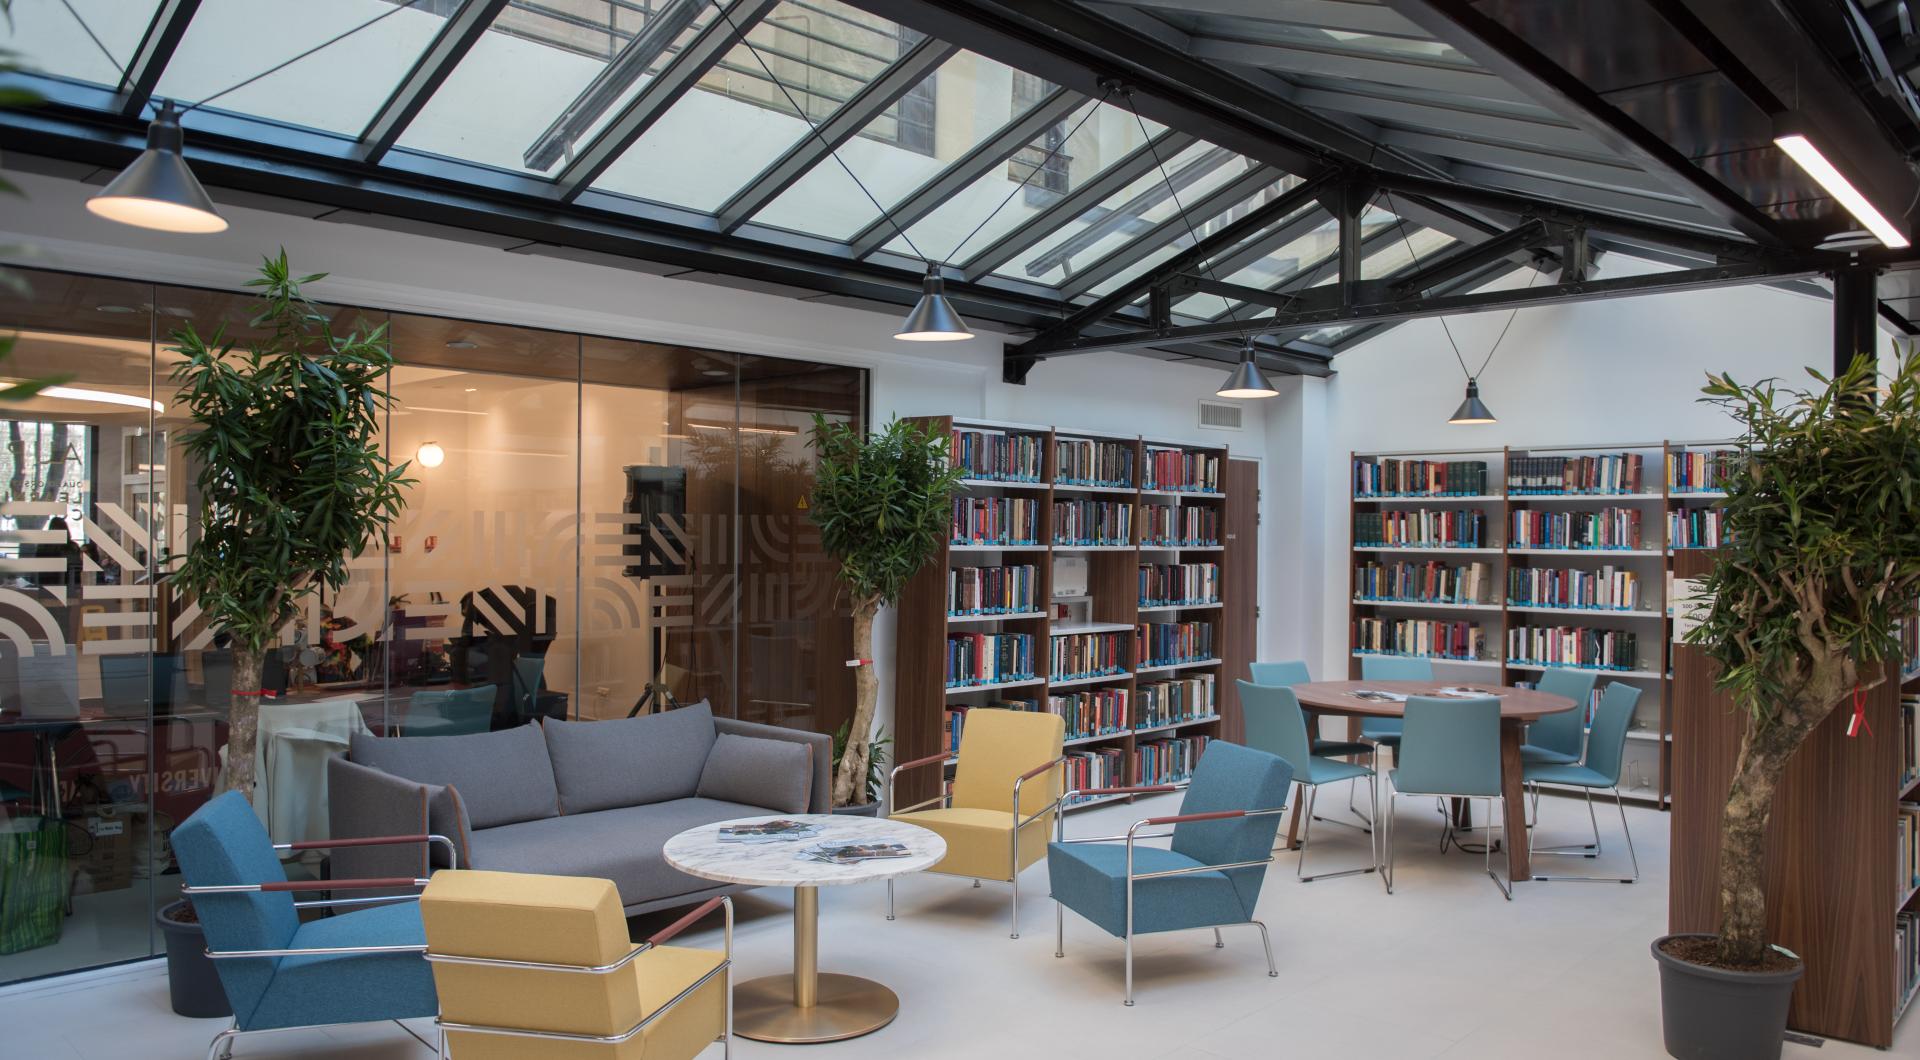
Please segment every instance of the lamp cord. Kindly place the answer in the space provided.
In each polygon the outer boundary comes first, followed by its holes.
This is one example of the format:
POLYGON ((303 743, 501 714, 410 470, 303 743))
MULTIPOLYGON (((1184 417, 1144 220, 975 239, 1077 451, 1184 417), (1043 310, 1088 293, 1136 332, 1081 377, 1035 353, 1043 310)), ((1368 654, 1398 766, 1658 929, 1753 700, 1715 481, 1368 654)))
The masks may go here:
MULTIPOLYGON (((1479 375, 1484 373, 1514 322, 1521 307, 1517 306, 1509 313, 1508 319, 1491 347, 1478 372, 1469 372, 1457 342, 1451 332, 1444 315, 1437 317, 1463 371, 1470 380, 1477 380, 1479 375)), ((1406 232, 1405 218, 1394 203, 1391 191, 1386 191, 1385 196, 1390 210, 1395 218, 1396 226, 1410 257, 1409 269, 1417 270, 1419 259, 1406 232)), ((1530 289, 1540 276, 1540 270, 1533 268, 1525 289, 1530 289)))
POLYGON ((970 240, 982 230, 989 221, 1031 182, 1034 176, 1041 172, 1073 138, 1113 92, 1112 85, 1107 85, 1101 95, 1067 134, 1042 157, 1041 161, 1032 167, 1002 201, 979 222, 953 249, 943 260, 942 264, 953 260, 970 240))
POLYGON ((116 59, 69 0, 61 0, 62 3, 86 35, 107 60, 117 73, 122 82, 126 76, 126 67, 116 59))
MULTIPOLYGON (((1133 115, 1182 221, 1188 232, 1191 244, 1197 246, 1200 241, 1196 228, 1173 182, 1165 164, 1159 156, 1156 142, 1149 134, 1134 102, 1132 90, 1126 90, 1124 94, 1129 110, 1133 115)), ((1233 301, 1223 298, 1229 318, 1236 329, 1241 325, 1233 301)), ((1215 282, 1220 282, 1210 256, 1200 263, 1207 276, 1215 282)), ((1241 334, 1242 344, 1252 343, 1257 336, 1257 331, 1246 331, 1241 334)))

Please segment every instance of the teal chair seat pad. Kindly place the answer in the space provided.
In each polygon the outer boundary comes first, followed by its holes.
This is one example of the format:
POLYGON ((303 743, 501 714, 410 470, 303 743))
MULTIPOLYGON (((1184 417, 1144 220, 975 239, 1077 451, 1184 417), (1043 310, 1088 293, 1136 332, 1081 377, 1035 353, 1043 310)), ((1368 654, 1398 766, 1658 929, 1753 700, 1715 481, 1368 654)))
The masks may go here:
MULTIPOLYGON (((281 958, 255 1011, 243 1023, 247 1030, 435 1016, 439 1011, 430 966, 421 958, 383 954, 293 955, 281 958)), ((405 901, 302 922, 287 948, 426 945, 418 902, 405 901)))
POLYGON ((1594 788, 1609 788, 1614 786, 1616 778, 1611 778, 1588 766, 1577 764, 1529 764, 1524 767, 1523 777, 1526 783, 1549 783, 1594 788))
MULTIPOLYGON (((1049 844, 1048 871, 1055 898, 1117 938, 1126 935, 1126 846, 1120 843, 1054 843, 1049 844)), ((1135 882, 1134 932, 1140 934, 1247 922, 1249 914, 1226 871, 1211 871, 1135 882)), ((1183 853, 1136 843, 1133 868, 1136 875, 1160 871, 1202 867, 1204 863, 1183 853)))
POLYGON ((1372 745, 1364 742, 1354 742, 1320 739, 1313 739, 1310 752, 1315 756, 1335 758, 1353 755, 1368 755, 1372 753, 1372 745))
POLYGON ((1369 776, 1373 771, 1363 765, 1310 755, 1305 777, 1298 778, 1311 785, 1320 785, 1369 776))
POLYGON ((1580 757, 1576 754, 1571 754, 1531 744, 1524 744, 1521 749, 1522 762, 1526 765, 1571 765, 1579 763, 1580 757))
MULTIPOLYGON (((1389 782, 1394 792, 1403 795, 1436 795, 1481 798, 1501 796, 1502 792, 1497 783, 1489 790, 1455 791, 1428 791, 1417 787, 1413 788, 1403 787, 1400 780, 1401 769, 1395 768, 1388 771, 1389 782)), ((1487 786, 1484 780, 1458 785, 1464 787, 1483 788, 1487 786)), ((1526 778, 1532 780, 1531 767, 1527 767, 1526 778)))

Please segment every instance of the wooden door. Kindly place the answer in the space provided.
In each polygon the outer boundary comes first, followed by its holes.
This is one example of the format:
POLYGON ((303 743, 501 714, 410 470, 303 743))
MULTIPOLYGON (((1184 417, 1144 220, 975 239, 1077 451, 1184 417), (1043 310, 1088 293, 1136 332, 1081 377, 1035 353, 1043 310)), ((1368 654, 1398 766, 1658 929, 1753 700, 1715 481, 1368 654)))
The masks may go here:
POLYGON ((1259 591, 1258 554, 1260 495, 1260 462, 1248 459, 1228 459, 1223 486, 1226 496, 1223 519, 1221 642, 1223 663, 1218 679, 1222 717, 1221 736, 1236 743, 1244 740, 1244 729, 1236 682, 1247 677, 1257 652, 1258 595, 1259 591))

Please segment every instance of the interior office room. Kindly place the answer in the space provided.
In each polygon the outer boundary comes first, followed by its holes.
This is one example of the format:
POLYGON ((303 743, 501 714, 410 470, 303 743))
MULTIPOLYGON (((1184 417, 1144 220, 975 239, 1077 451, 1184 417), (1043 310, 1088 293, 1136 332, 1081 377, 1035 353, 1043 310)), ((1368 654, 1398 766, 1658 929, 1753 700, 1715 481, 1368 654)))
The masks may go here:
POLYGON ((1505 0, 10 0, 0 36, 0 1005, 8 1057, 1028 1057, 1091 1047, 1180 1060, 1361 1049, 1396 1057, 1835 1057, 1920 1054, 1920 581, 1914 212, 1920 201, 1920 14, 1897 0, 1568 4, 1505 0))

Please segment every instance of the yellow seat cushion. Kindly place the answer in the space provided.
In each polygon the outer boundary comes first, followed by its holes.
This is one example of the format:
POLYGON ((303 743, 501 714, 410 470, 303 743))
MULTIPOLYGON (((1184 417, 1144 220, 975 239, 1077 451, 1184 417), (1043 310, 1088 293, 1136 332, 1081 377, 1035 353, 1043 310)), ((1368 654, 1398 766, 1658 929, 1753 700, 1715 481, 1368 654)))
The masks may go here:
MULTIPOLYGON (((602 879, 462 870, 437 873, 421 897, 421 908, 430 954, 584 966, 605 966, 633 951, 615 885, 602 879)), ((433 963, 443 1017, 447 1022, 601 1036, 622 1034, 724 961, 722 952, 678 947, 662 947, 646 952, 616 971, 602 974, 433 963)), ((723 1032, 727 983, 725 975, 716 977, 641 1033, 618 1045, 452 1032, 449 1043, 461 1060, 627 1060, 694 1057, 723 1032)))
MULTIPOLYGON (((981 707, 968 712, 957 761, 951 806, 1012 812, 1014 787, 1020 776, 1041 765, 1061 758, 1064 738, 1064 718, 1054 714, 981 707)), ((1023 816, 1029 816, 1059 795, 1060 771, 1055 770, 1026 782, 1021 788, 1023 816)))
MULTIPOLYGON (((940 835, 947 845, 947 854, 931 871, 990 880, 1010 880, 1014 874, 1009 862, 1014 821, 1011 811, 960 807, 938 808, 895 815, 891 819, 923 827, 940 835)), ((1050 814, 1037 819, 1022 830, 1018 866, 1023 869, 1044 857, 1050 835, 1050 814)))

